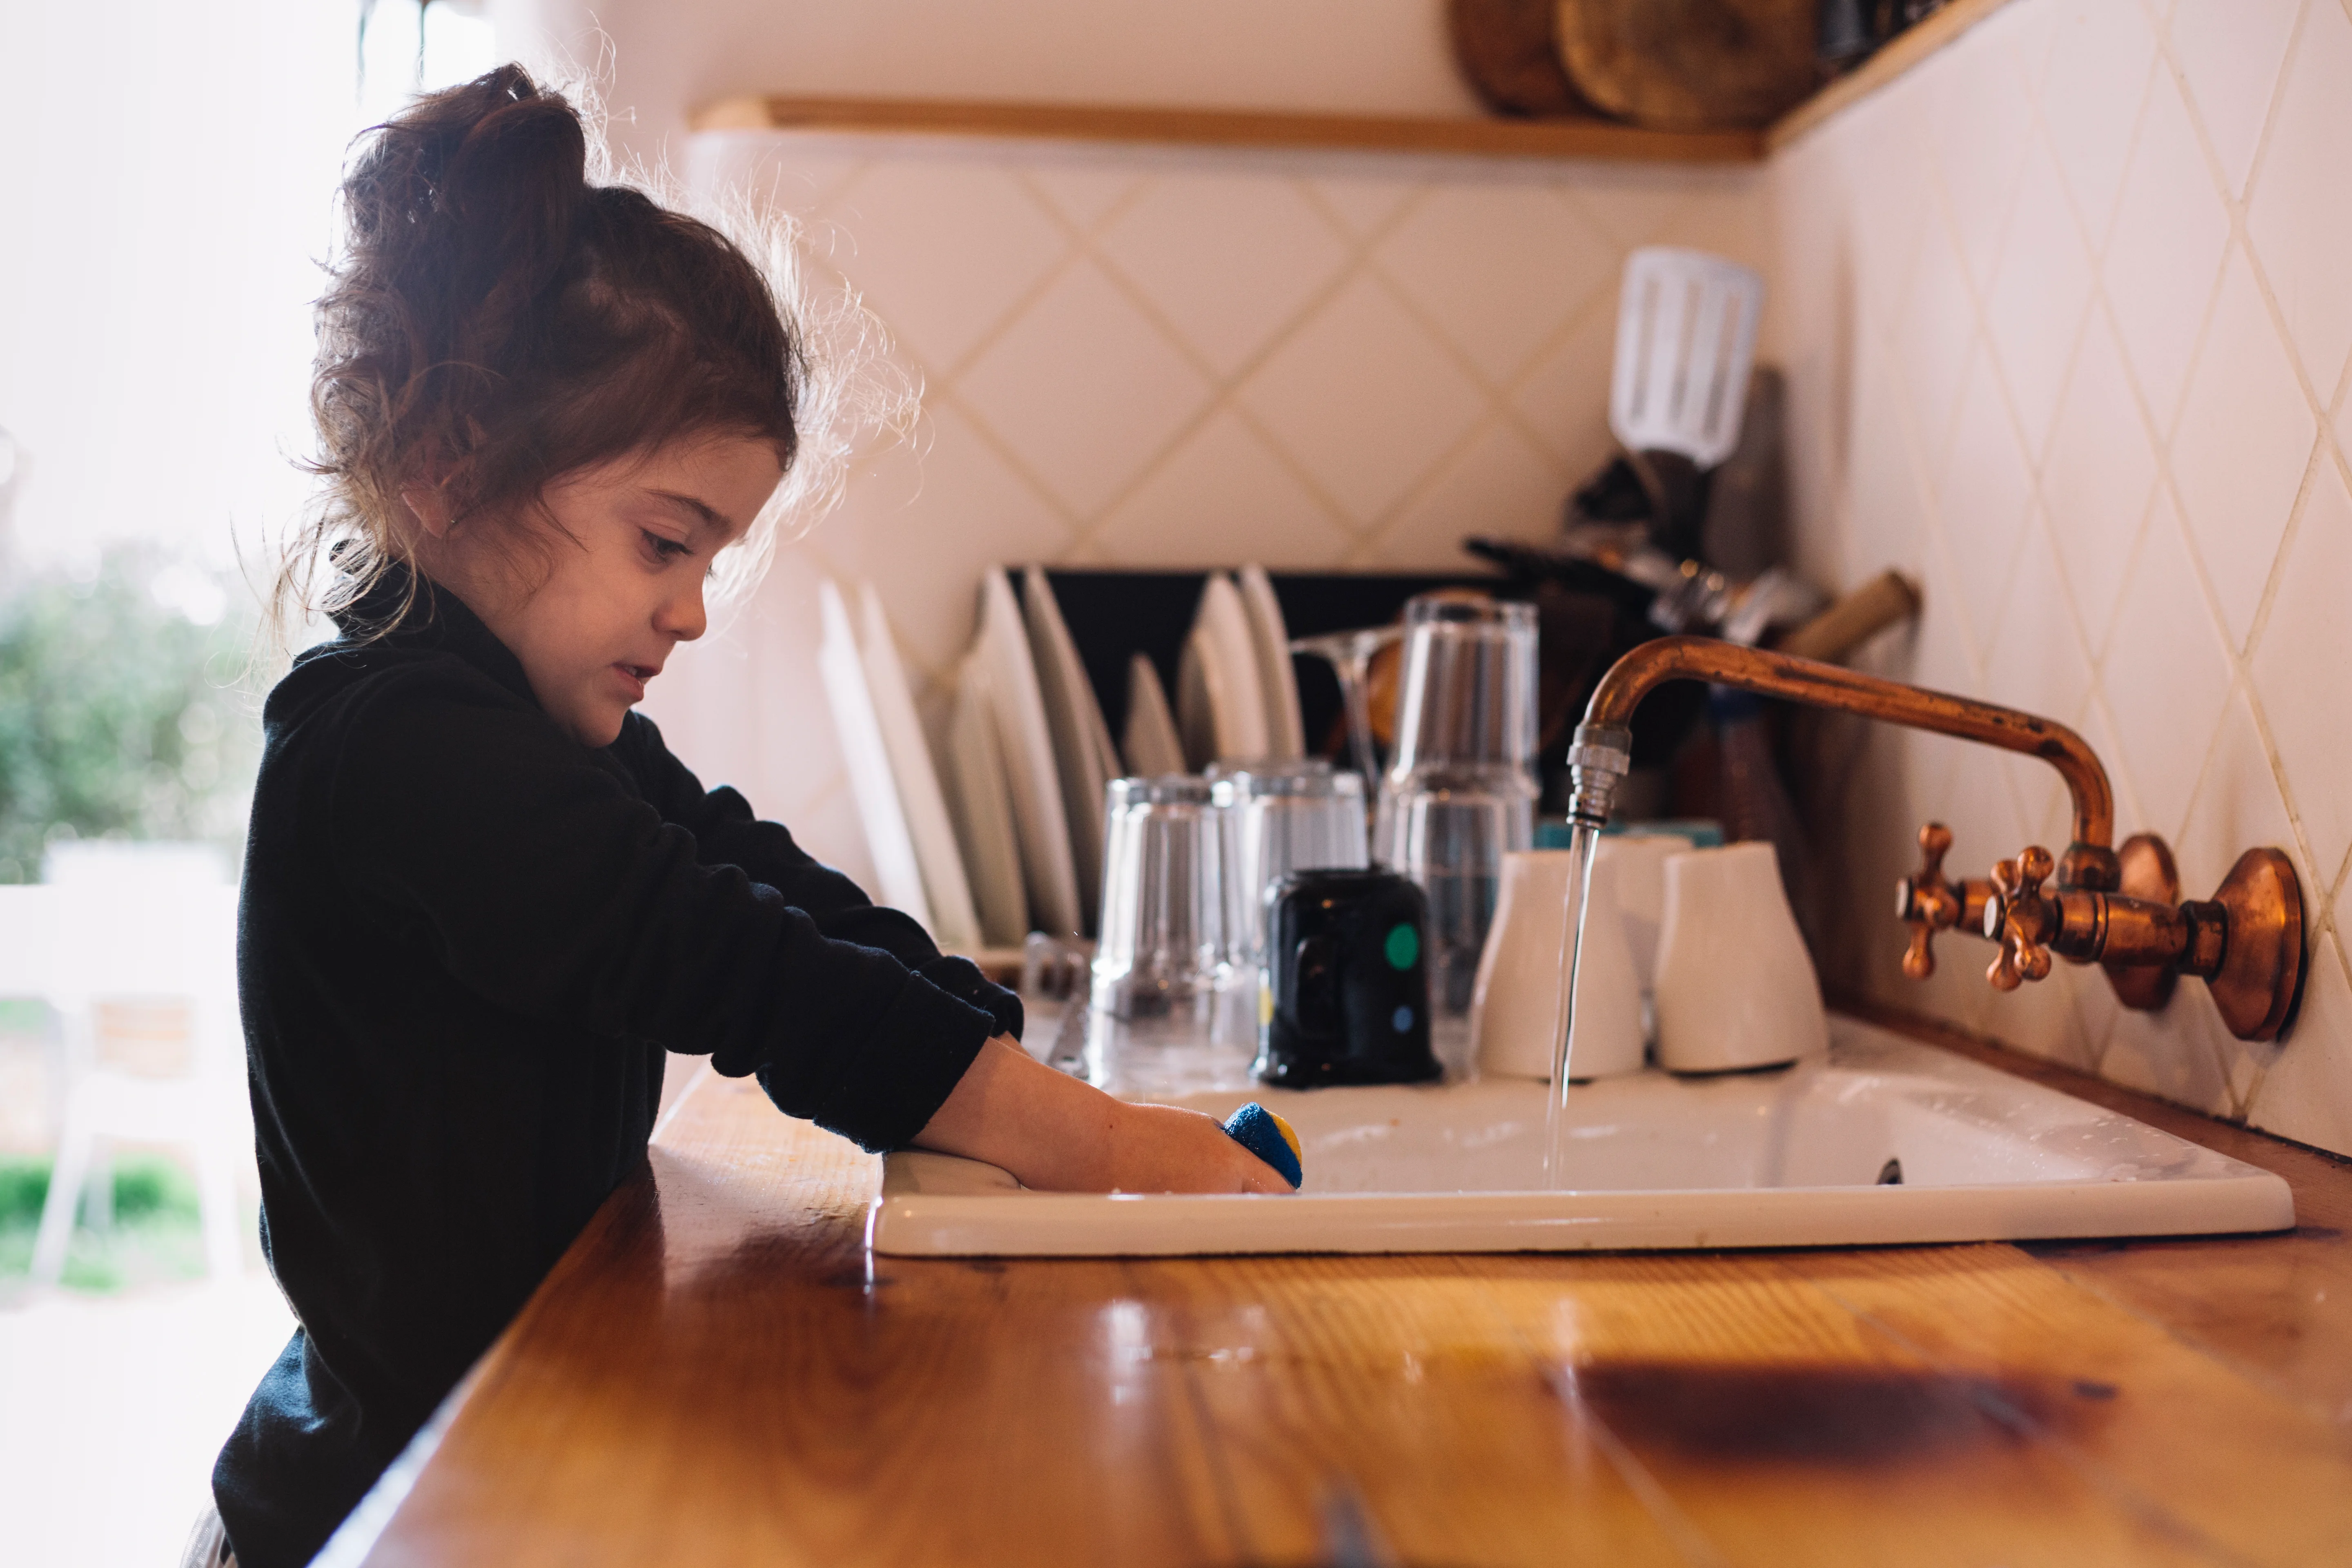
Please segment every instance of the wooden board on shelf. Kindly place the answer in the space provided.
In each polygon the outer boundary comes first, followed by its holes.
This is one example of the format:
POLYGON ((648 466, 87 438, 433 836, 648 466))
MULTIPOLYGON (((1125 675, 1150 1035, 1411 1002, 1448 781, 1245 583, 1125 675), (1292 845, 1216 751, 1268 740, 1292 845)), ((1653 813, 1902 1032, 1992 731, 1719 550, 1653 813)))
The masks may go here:
POLYGON ((1347 151, 1537 159, 1586 159, 1740 163, 1760 158, 1761 136, 1748 131, 1689 132, 1649 131, 1600 120, 1451 119, 1073 104, 766 95, 725 99, 697 112, 690 121, 693 131, 791 130, 873 135, 959 136, 1234 148, 1347 151))

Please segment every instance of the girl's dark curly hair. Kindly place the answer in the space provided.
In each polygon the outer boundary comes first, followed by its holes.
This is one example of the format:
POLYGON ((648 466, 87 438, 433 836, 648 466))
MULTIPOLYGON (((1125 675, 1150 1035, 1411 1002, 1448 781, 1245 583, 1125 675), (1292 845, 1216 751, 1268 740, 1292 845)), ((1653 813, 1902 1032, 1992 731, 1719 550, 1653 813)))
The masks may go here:
MULTIPOLYGON (((452 516, 500 527, 509 549, 544 550, 555 523, 538 500, 558 476, 686 437, 721 435, 767 440, 788 472, 796 456, 810 360, 762 268, 719 230, 620 184, 591 183, 592 132, 572 103, 510 64, 467 84, 427 96, 366 134, 341 187, 342 233, 317 311, 318 350, 311 400, 320 447, 308 467, 325 480, 323 496, 286 552, 272 595, 273 620, 346 608, 411 556, 401 490, 420 482, 440 486, 452 516)), ((755 574, 774 522, 769 515, 747 555, 755 574)))

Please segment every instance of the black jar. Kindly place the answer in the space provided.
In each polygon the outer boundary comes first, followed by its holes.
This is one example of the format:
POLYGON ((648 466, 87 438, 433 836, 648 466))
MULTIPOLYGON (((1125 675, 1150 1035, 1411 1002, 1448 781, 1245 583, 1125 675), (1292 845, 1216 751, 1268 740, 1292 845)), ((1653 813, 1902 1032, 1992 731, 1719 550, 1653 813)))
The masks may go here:
POLYGON ((1431 1049, 1425 940, 1428 905, 1422 889, 1402 875, 1380 869, 1315 869, 1294 872, 1267 891, 1265 964, 1261 978, 1261 1050, 1254 1069, 1260 1082, 1289 1088, 1428 1081, 1442 1072, 1431 1049))

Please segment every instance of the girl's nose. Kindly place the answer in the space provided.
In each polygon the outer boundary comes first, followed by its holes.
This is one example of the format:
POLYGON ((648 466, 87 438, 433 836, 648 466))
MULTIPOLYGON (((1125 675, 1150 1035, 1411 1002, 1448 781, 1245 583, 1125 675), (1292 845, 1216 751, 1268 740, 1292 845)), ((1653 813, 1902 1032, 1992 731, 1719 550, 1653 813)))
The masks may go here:
POLYGON ((708 622, 701 578, 698 576, 691 584, 665 601, 656 614, 655 623, 657 630, 680 641, 694 641, 705 633, 708 622))

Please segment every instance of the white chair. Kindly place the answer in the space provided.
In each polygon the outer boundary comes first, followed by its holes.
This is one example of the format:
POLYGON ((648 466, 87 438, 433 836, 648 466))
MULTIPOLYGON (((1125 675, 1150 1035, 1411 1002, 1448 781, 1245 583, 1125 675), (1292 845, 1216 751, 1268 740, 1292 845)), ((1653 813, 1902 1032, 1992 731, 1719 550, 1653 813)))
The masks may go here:
POLYGON ((235 990, 236 888, 167 875, 157 878, 97 876, 38 887, 0 889, 0 907, 20 906, 0 927, 45 926, 35 945, 46 949, 39 987, 65 1023, 67 1084, 58 1150, 30 1264, 33 1279, 53 1283, 61 1272, 79 1200, 95 1173, 111 1194, 108 1144, 117 1140, 179 1143, 194 1152, 207 1270, 217 1279, 234 1278, 242 1268, 236 1176, 240 1163, 249 1158, 250 1131, 235 990), (132 1008, 173 1019, 186 1034, 179 1070, 160 1072, 120 1060, 119 1021, 132 1008))

